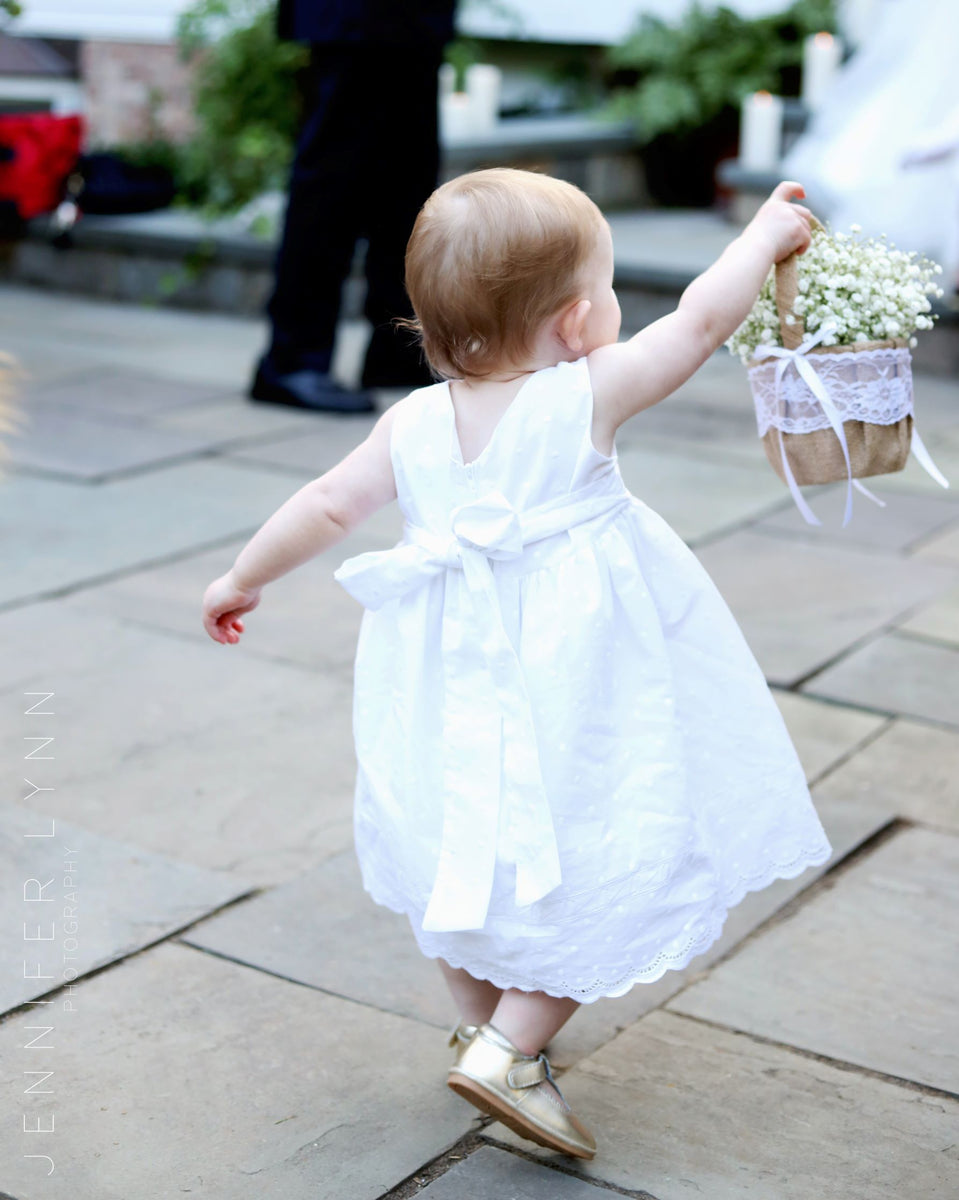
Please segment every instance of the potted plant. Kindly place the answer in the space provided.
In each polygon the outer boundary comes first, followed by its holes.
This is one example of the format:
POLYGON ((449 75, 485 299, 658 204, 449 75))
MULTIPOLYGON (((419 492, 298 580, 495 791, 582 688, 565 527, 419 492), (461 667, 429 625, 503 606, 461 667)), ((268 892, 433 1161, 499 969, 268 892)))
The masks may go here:
POLYGON ((715 198, 715 167, 722 158, 736 156, 740 107, 745 96, 760 89, 784 96, 798 96, 804 37, 815 32, 836 30, 835 0, 798 0, 778 14, 748 20, 727 7, 705 9, 696 1, 675 24, 644 13, 627 39, 609 52, 610 115, 632 121, 642 152, 650 194, 660 205, 709 206, 715 198))

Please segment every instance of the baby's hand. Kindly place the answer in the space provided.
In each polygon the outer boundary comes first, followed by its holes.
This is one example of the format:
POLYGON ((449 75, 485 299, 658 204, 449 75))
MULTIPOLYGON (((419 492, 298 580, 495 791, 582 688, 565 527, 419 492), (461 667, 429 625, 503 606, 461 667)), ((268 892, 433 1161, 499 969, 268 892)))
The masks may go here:
POLYGON ((805 198, 805 191, 800 183, 785 181, 778 185, 754 217, 747 230, 764 239, 770 250, 773 262, 778 262, 794 252, 803 254, 811 242, 811 224, 814 219, 813 215, 806 207, 790 202, 791 197, 805 198))
POLYGON ((255 608, 259 603, 262 589, 245 589, 238 586, 232 576, 231 571, 211 583, 205 592, 202 605, 204 627, 213 640, 225 644, 236 644, 245 627, 240 617, 255 608))

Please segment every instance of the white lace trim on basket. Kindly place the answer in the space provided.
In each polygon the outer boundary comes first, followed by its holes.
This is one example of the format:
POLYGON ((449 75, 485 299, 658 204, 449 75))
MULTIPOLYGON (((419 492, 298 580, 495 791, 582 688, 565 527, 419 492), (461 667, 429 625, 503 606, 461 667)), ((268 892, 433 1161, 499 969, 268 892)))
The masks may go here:
MULTIPOLYGON (((808 355, 836 326, 828 321, 792 349, 762 344, 753 352, 758 364, 748 370, 761 438, 771 428, 777 429, 783 472, 791 494, 803 518, 811 525, 822 525, 804 499, 795 480, 783 440, 784 433, 809 433, 829 427, 834 431, 844 456, 847 474, 846 502, 842 524, 845 528, 851 519, 853 488, 883 508, 886 504, 854 477, 844 428, 845 420, 861 420, 868 424, 887 425, 912 412, 911 355, 906 347, 851 350, 834 354, 808 355)), ((950 486, 933 461, 912 422, 910 450, 930 476, 944 488, 950 486)))
MULTIPOLYGON (((878 425, 890 425, 913 413, 913 394, 910 352, 905 348, 882 348, 844 353, 807 355, 806 360, 814 369, 843 421, 856 420, 878 425)), ((759 436, 763 437, 772 426, 790 434, 805 434, 830 428, 830 420, 820 401, 797 371, 787 367, 777 385, 777 360, 771 359, 750 368, 748 373, 755 406, 759 436)))

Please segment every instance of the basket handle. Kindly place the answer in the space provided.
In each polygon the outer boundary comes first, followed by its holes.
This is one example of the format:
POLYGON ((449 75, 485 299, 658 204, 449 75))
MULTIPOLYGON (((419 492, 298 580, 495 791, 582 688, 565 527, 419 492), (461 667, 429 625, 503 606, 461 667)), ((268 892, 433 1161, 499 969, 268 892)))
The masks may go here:
MULTIPOLYGON (((803 318, 797 315, 793 324, 787 324, 786 317, 791 311, 798 294, 798 254, 794 252, 775 264, 775 297, 783 346, 787 349, 796 349, 801 343, 805 335, 805 328, 803 318)), ((822 230, 825 226, 814 216, 812 222, 812 230, 822 230)))

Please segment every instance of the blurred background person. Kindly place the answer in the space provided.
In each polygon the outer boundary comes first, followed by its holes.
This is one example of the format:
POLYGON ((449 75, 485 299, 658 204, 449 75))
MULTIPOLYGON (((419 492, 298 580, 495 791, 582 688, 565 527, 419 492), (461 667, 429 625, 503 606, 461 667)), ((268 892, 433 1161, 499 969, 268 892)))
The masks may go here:
POLYGON ((256 370, 250 393, 253 400, 326 411, 369 412, 375 407, 369 388, 422 386, 433 381, 410 334, 395 330, 392 318, 413 316, 404 287, 405 246, 419 208, 437 184, 439 164, 437 116, 438 71, 445 46, 454 34, 454 0, 279 0, 279 36, 311 43, 305 115, 291 171, 286 216, 275 268, 275 286, 267 306, 272 339, 256 370), (364 314, 373 327, 358 391, 341 386, 330 374, 343 290, 360 238, 366 239, 365 270, 367 289, 364 314))

